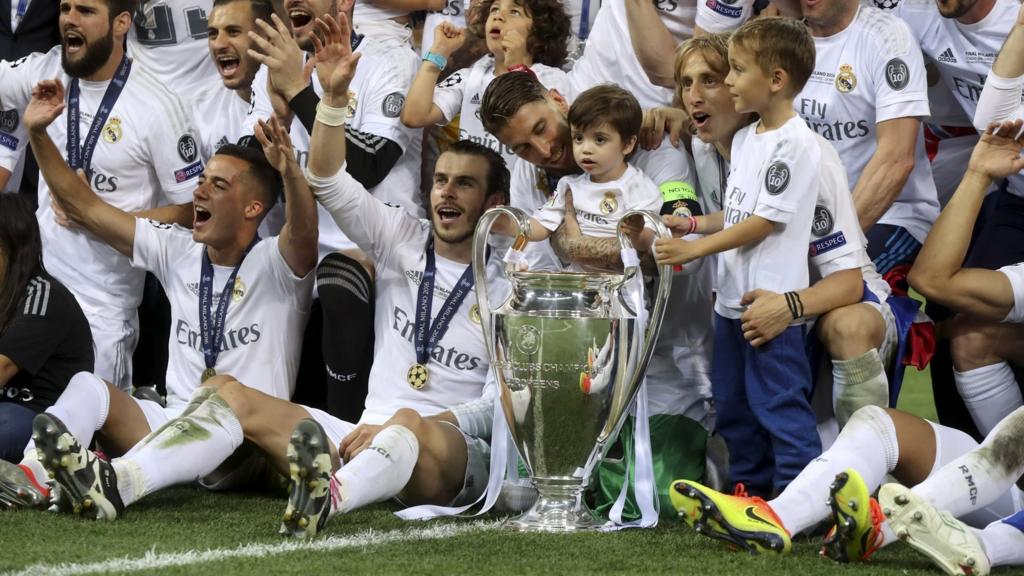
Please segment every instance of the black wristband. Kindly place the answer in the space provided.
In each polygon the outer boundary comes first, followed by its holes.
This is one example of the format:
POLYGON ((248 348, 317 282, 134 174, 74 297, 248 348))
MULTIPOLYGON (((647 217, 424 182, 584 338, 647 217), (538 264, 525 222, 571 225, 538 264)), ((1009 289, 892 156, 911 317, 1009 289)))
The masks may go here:
POLYGON ((311 83, 292 98, 288 103, 289 107, 295 114, 306 129, 311 134, 315 121, 317 106, 320 101, 320 97, 316 93, 311 83))

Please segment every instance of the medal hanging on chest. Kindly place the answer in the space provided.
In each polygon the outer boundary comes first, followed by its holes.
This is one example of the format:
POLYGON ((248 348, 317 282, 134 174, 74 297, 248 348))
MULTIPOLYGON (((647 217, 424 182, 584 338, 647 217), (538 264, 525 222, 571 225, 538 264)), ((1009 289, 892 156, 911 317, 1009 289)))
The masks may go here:
POLYGON ((199 287, 199 313, 201 342, 205 368, 200 377, 200 384, 204 383, 217 374, 215 367, 219 354, 225 328, 227 311, 234 292, 237 274, 246 256, 259 241, 258 234, 246 249, 241 259, 232 271, 222 291, 214 312, 212 300, 214 272, 207 248, 203 250, 201 271, 199 287))
POLYGON ((433 237, 428 243, 426 254, 426 265, 418 291, 415 321, 414 343, 417 361, 411 365, 407 372, 407 383, 416 390, 422 389, 429 383, 430 375, 427 365, 432 351, 447 331, 449 324, 465 298, 473 288, 474 280, 472 265, 468 265, 432 322, 430 322, 436 272, 436 263, 433 237))

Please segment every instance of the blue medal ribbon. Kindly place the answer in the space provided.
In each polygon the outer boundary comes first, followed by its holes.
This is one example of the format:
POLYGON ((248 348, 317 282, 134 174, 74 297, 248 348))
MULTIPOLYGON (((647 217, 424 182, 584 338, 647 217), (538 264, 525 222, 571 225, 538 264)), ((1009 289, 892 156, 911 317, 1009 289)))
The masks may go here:
POLYGON ((16 17, 15 22, 12 23, 15 28, 18 24, 19 25, 24 16, 27 11, 29 0, 19 0, 16 10, 16 17))
POLYGON ((203 252, 199 292, 199 310, 201 341, 205 364, 207 371, 213 369, 220 352, 220 343, 223 338, 227 312, 234 288, 236 276, 245 258, 254 246, 259 242, 260 238, 256 235, 243 254, 242 258, 232 271, 222 291, 214 317, 211 316, 214 271, 206 248, 203 252))
POLYGON ((84 147, 80 141, 79 127, 80 117, 80 91, 78 78, 72 78, 68 91, 67 134, 66 152, 68 164, 73 170, 84 169, 87 173, 91 171, 91 160, 103 127, 126 84, 131 69, 132 61, 124 55, 114 76, 109 83, 86 137, 84 147))
POLYGON ((425 270, 419 287, 415 323, 414 341, 416 353, 417 363, 425 366, 430 357, 430 353, 446 332, 455 313, 474 286, 474 277, 471 263, 466 269, 445 301, 441 310, 431 324, 430 320, 433 298, 436 266, 433 236, 427 246, 425 270))

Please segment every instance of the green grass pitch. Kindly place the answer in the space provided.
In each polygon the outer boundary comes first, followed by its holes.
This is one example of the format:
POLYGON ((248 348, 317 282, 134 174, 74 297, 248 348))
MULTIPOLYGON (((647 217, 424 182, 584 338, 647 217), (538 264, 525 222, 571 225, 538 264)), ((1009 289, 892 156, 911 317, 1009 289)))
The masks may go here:
MULTIPOLYGON (((333 520, 320 539, 299 543, 276 535, 285 499, 280 495, 212 494, 190 488, 178 488, 151 496, 131 508, 123 519, 105 524, 65 516, 32 511, 0 513, 0 574, 88 574, 133 573, 185 574, 214 573, 220 576, 264 574, 607 574, 611 573, 741 575, 891 574, 900 576, 941 574, 908 548, 899 544, 881 550, 869 564, 839 565, 817 556, 818 540, 799 540, 791 557, 754 557, 731 551, 696 534, 680 522, 663 522, 656 529, 570 535, 520 534, 500 529, 500 516, 492 515, 480 520, 447 520, 423 523, 405 523, 392 516, 393 504, 380 505, 333 520)), ((900 406, 926 416, 933 412, 927 375, 909 371, 900 406)), ((996 569, 995 574, 1024 575, 1024 570, 996 569)))

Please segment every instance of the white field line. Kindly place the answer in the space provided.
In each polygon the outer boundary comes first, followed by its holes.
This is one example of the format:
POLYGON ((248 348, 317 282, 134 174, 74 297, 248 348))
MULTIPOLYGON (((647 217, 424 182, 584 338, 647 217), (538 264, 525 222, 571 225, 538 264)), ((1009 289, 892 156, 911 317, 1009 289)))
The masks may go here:
POLYGON ((120 573, 204 564, 234 558, 261 558, 296 552, 321 552, 413 541, 449 538, 474 531, 493 530, 500 526, 501 521, 477 521, 464 523, 452 523, 417 529, 408 529, 383 532, 370 530, 347 536, 338 536, 309 540, 288 540, 273 544, 249 544, 230 549, 193 550, 182 552, 156 553, 151 550, 140 557, 124 557, 91 563, 35 564, 16 572, 1 573, 0 576, 66 576, 105 573, 120 573))

